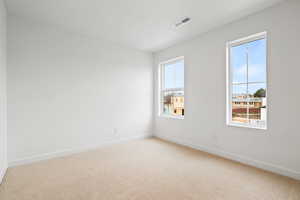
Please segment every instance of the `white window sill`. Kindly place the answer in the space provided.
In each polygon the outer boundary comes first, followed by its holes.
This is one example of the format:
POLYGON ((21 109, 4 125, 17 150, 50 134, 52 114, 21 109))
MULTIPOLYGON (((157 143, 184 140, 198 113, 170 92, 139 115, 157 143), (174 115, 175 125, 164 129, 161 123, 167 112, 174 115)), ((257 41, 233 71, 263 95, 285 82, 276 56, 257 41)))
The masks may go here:
POLYGON ((253 125, 241 123, 235 122, 231 122, 227 123, 228 126, 237 127, 248 128, 252 129, 267 130, 267 126, 263 126, 253 125))
POLYGON ((183 120, 184 118, 184 116, 180 116, 172 115, 161 114, 160 116, 159 114, 159 117, 164 118, 176 119, 183 120))

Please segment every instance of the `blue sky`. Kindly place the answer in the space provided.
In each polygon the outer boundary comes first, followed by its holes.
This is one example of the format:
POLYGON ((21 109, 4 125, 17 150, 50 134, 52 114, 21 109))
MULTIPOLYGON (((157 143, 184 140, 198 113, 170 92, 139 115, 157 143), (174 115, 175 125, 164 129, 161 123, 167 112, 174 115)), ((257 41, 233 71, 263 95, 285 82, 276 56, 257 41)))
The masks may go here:
MULTIPOLYGON (((247 79, 246 62, 246 53, 247 47, 249 54, 249 82, 266 82, 266 39, 261 39, 248 43, 237 46, 231 48, 231 59, 232 75, 233 83, 245 83, 247 79)), ((252 95, 256 91, 261 88, 266 88, 266 83, 260 83, 258 84, 249 84, 249 91, 252 95)), ((233 87, 233 93, 241 94, 242 93, 246 93, 246 85, 237 85, 233 87)))
POLYGON ((168 64, 165 65, 164 72, 165 87, 166 89, 175 88, 184 88, 184 64, 183 60, 180 60, 180 61, 168 64))

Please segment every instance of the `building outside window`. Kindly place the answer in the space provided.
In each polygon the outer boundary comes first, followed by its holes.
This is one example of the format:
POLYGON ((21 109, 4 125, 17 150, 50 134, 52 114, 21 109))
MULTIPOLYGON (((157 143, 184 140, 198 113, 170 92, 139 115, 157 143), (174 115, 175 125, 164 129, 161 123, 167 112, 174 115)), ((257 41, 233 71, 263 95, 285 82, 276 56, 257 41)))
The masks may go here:
POLYGON ((265 32, 227 43, 227 124, 229 125, 263 129, 267 129, 267 37, 265 32))
POLYGON ((160 66, 160 110, 160 116, 180 118, 184 118, 184 57, 180 57, 161 63, 160 66))

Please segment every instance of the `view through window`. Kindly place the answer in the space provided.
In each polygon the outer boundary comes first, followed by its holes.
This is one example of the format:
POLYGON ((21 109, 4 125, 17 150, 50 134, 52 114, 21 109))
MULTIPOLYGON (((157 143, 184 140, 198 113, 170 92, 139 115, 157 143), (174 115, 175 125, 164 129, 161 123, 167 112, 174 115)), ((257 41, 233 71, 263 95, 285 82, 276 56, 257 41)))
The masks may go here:
POLYGON ((160 65, 161 69, 161 95, 160 93, 161 99, 161 114, 169 116, 173 116, 182 117, 184 116, 184 59, 182 58, 178 58, 171 61, 168 61, 160 65))
POLYGON ((266 90, 266 64, 266 52, 266 34, 262 33, 245 39, 244 41, 240 40, 236 42, 231 42, 228 48, 229 54, 229 94, 230 103, 229 108, 229 124, 234 125, 243 125, 256 128, 266 128, 267 113, 266 90))

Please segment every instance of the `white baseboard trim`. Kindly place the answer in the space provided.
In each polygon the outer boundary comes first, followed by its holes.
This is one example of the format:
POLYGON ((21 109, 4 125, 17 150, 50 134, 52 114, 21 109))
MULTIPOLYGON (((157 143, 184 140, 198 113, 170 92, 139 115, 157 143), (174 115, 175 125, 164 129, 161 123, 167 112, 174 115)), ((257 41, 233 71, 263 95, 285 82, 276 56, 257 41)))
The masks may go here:
POLYGON ((102 143, 95 145, 88 146, 77 148, 71 149, 67 149, 50 153, 43 154, 29 157, 8 162, 8 167, 12 167, 22 165, 28 164, 40 161, 47 160, 60 157, 66 156, 74 154, 91 150, 95 149, 114 144, 122 143, 133 140, 143 139, 148 138, 153 136, 150 134, 142 134, 144 135, 140 135, 128 138, 121 139, 109 141, 106 141, 102 143))
POLYGON ((176 138, 172 138, 158 135, 153 136, 161 139, 172 142, 181 145, 189 147, 198 150, 212 154, 222 157, 245 164, 251 166, 268 171, 285 176, 295 179, 300 180, 300 172, 297 172, 286 168, 262 161, 260 161, 252 159, 232 153, 226 152, 221 150, 203 146, 191 144, 192 143, 183 142, 176 138))
POLYGON ((1 184, 5 175, 7 170, 7 166, 3 166, 5 167, 2 169, 0 169, 0 184, 1 184))

